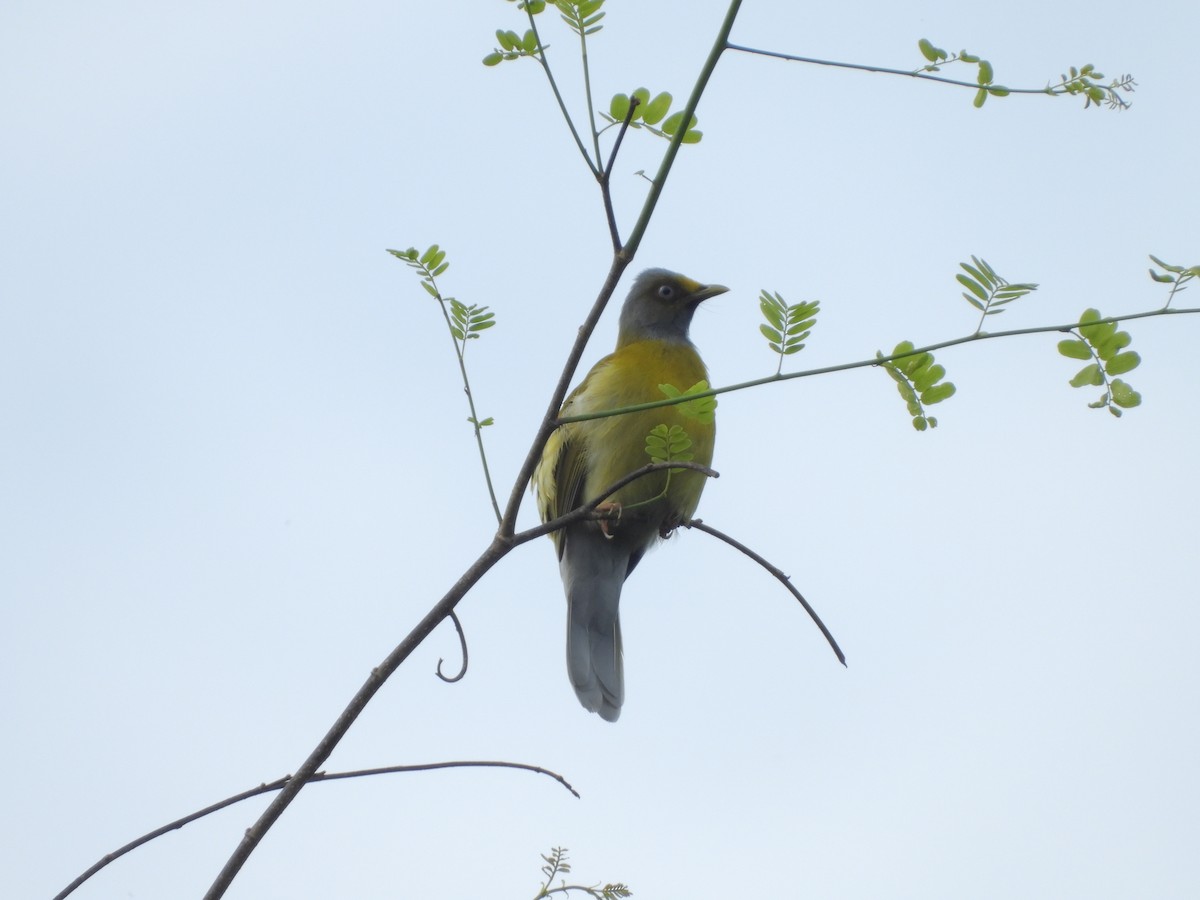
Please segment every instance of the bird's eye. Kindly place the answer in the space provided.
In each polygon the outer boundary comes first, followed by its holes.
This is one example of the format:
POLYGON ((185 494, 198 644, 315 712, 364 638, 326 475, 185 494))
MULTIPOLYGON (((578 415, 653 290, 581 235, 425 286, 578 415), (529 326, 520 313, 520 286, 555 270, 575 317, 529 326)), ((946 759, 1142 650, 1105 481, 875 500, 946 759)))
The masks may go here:
POLYGON ((663 299, 671 299, 675 294, 675 290, 673 286, 666 284, 660 285, 657 291, 658 296, 663 299))

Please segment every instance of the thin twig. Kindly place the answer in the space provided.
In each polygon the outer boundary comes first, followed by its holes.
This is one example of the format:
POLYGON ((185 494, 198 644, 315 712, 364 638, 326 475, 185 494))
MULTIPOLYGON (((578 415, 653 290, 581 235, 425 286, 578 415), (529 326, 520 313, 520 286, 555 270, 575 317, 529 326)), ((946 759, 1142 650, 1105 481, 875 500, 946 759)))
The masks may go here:
POLYGON ((741 5, 741 0, 731 0, 728 10, 682 113, 681 124, 671 139, 650 188, 641 213, 628 239, 622 252, 631 259, 639 247, 672 167, 677 153, 687 132, 702 95, 721 55, 728 45, 728 38, 741 5))
POLYGON ((977 81, 967 81, 932 75, 918 70, 905 70, 805 57, 796 55, 747 47, 730 43, 727 49, 768 57, 816 65, 842 68, 868 72, 903 76, 970 88, 977 90, 992 87, 1000 88, 1010 93, 1033 94, 1053 94, 1049 88, 1011 88, 1001 85, 982 85, 977 81))
POLYGON ((600 184, 605 211, 612 241, 614 254, 619 254, 621 250, 621 241, 612 200, 611 189, 611 174, 622 141, 629 127, 636 109, 640 101, 635 97, 631 97, 628 110, 615 139, 608 162, 604 169, 600 178, 600 184))
MULTIPOLYGON (((291 780, 292 776, 284 777, 237 794, 171 822, 140 837, 107 854, 79 876, 52 899, 63 900, 93 876, 116 860, 150 841, 223 809, 254 797, 280 790, 291 780)), ((450 761, 428 764, 402 765, 333 773, 317 773, 308 781, 319 782, 386 774, 466 767, 498 767, 518 769, 546 775, 557 781, 576 797, 581 796, 564 777, 548 769, 527 764, 498 761, 450 761)))
POLYGON ((684 527, 695 528, 718 538, 751 558, 781 582, 796 598, 822 633, 842 665, 846 667, 846 659, 836 640, 813 608, 791 582, 789 576, 747 546, 698 519, 682 523, 684 527))
POLYGON ((448 683, 453 683, 459 681, 465 676, 468 665, 468 648, 465 634, 460 621, 455 612, 451 610, 448 615, 456 630, 460 643, 462 662, 459 672, 450 678, 442 673, 443 658, 439 658, 436 669, 436 673, 439 678, 448 683))
MULTIPOLYGON (((534 33, 537 40, 537 54, 536 59, 541 65, 549 83, 561 113, 580 152, 592 173, 598 176, 600 163, 599 159, 592 160, 578 132, 565 104, 549 65, 533 13, 526 6, 526 11, 530 26, 534 33)), ((594 132, 594 123, 589 123, 590 129, 594 132)))
POLYGON ((501 515, 491 475, 482 435, 483 427, 480 423, 474 401, 473 393, 465 364, 465 351, 469 335, 464 324, 462 340, 454 337, 454 326, 445 300, 438 289, 432 273, 427 271, 428 276, 436 292, 436 298, 443 313, 447 328, 453 344, 462 379, 470 413, 470 420, 473 428, 489 498, 498 524, 501 515))

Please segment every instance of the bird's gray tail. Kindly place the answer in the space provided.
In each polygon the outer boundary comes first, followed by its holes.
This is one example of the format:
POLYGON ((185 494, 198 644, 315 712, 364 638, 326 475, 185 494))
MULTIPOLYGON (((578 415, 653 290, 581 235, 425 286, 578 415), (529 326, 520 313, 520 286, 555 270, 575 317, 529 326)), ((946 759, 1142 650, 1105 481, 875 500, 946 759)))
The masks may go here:
POLYGON ((622 649, 618 609, 622 586, 628 572, 628 555, 621 553, 597 531, 589 533, 580 529, 567 540, 560 566, 568 600, 567 643, 567 663, 570 680, 582 705, 611 723, 618 719, 624 697, 622 649))

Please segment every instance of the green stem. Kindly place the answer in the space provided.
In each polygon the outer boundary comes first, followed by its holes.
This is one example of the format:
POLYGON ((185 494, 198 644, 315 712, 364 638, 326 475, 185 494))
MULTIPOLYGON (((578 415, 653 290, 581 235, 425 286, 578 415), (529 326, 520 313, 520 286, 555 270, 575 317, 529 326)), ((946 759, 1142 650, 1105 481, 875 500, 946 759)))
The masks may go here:
POLYGON ((712 47, 699 75, 682 113, 682 124, 671 139, 645 201, 640 215, 622 251, 626 258, 632 260, 648 226, 680 146, 703 93, 722 53, 729 47, 728 38, 741 5, 741 0, 731 0, 728 10, 712 47))
POLYGON ((595 165, 594 170, 597 170, 597 179, 602 177, 598 172, 602 159, 602 155, 599 143, 599 134, 596 128, 596 123, 593 105, 593 94, 590 81, 590 73, 585 32, 581 25, 579 32, 581 51, 581 58, 588 118, 589 130, 592 134, 595 165))
MULTIPOLYGON (((502 517, 492 480, 482 436, 482 427, 480 426, 467 371, 465 365, 465 349, 467 338, 465 330, 461 343, 453 334, 453 324, 444 299, 438 290, 437 299, 445 320, 455 351, 468 403, 488 494, 498 523, 502 517)), ((425 273, 435 290, 437 290, 432 273, 426 268, 425 273)))
MULTIPOLYGON (((536 58, 543 68, 561 113, 578 148, 589 168, 595 176, 599 178, 600 166, 600 158, 598 153, 595 162, 591 159, 585 146, 567 109, 552 72, 544 51, 542 41, 533 15, 526 7, 526 12, 531 28, 536 36, 538 49, 536 58)), ((594 130, 594 122, 590 127, 594 130)))

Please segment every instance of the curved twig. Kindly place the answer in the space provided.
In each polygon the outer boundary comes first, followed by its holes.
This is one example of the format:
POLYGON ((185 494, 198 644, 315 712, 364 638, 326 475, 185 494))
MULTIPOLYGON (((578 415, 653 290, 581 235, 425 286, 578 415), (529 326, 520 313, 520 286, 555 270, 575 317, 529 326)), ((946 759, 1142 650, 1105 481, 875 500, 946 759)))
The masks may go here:
MULTIPOLYGON (((52 899, 62 900, 109 864, 150 841, 216 812, 250 798, 282 789, 291 779, 291 775, 242 792, 180 818, 140 837, 107 854, 79 876, 52 899)), ((465 767, 499 767, 525 770, 552 777, 577 798, 581 796, 564 777, 548 769, 527 764, 498 761, 450 761, 428 764, 402 765, 333 773, 316 773, 308 782, 330 781, 375 775, 465 767)))
POLYGON ((751 558, 781 582, 796 598, 822 633, 842 665, 847 666, 845 656, 832 634, 813 608, 797 589, 791 584, 790 577, 753 550, 729 536, 697 519, 682 523, 685 527, 698 529, 723 541, 751 558))
POLYGON ((452 609, 448 615, 456 630, 459 638, 462 658, 461 667, 457 674, 451 677, 444 675, 442 671, 443 658, 439 658, 436 670, 437 676, 446 683, 454 683, 461 680, 466 674, 468 663, 468 649, 464 631, 460 620, 452 609))

